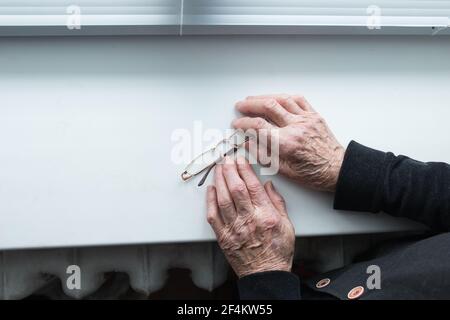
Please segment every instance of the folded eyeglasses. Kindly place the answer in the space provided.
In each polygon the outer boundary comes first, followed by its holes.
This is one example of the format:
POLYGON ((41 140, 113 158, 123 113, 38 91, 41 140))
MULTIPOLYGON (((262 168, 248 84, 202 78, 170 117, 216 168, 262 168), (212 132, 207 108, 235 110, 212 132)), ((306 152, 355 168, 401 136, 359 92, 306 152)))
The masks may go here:
POLYGON ((250 137, 246 136, 242 131, 235 131, 232 135, 216 144, 215 146, 199 155, 188 164, 181 176, 181 178, 185 181, 204 172, 206 172, 198 184, 199 187, 203 185, 212 169, 226 156, 233 154, 248 141, 250 137))

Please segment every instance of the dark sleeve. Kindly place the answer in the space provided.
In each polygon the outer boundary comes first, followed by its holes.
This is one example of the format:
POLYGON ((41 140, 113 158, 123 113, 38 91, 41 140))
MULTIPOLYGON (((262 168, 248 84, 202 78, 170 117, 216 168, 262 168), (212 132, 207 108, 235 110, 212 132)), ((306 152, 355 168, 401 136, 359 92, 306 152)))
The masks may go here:
POLYGON ((426 163, 417 161, 404 156, 396 156, 391 152, 386 153, 369 148, 352 141, 347 148, 337 184, 334 202, 334 209, 375 212, 383 211, 394 216, 405 217, 423 223, 437 231, 450 231, 450 167, 447 163, 430 162, 426 163))
POLYGON ((264 272, 252 274, 239 279, 238 284, 240 299, 245 300, 296 300, 300 299, 300 282, 297 276, 293 273, 281 271, 271 271, 269 272, 264 272))

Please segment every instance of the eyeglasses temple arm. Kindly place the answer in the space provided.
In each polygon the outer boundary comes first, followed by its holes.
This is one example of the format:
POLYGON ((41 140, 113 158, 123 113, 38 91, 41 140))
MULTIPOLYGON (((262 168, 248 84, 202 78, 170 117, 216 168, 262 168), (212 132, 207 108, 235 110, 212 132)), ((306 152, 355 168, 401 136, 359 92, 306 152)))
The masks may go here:
POLYGON ((215 163, 213 164, 208 168, 206 172, 202 178, 199 182, 198 185, 198 187, 202 186, 205 182, 208 176, 211 171, 216 165, 218 163, 215 163))

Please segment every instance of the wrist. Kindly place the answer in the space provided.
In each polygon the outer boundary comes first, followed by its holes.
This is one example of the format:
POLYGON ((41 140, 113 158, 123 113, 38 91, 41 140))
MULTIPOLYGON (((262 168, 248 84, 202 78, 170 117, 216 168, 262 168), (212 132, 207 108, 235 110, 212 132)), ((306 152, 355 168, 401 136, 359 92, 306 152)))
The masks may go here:
POLYGON ((257 268, 253 268, 249 270, 243 270, 241 271, 237 274, 239 278, 242 278, 249 275, 261 273, 266 272, 273 272, 277 271, 284 272, 291 272, 292 268, 292 263, 286 263, 284 264, 280 264, 268 266, 262 266, 257 268))
POLYGON ((337 183, 339 178, 340 171, 342 166, 345 153, 345 149, 341 146, 339 146, 334 153, 333 157, 330 163, 329 172, 329 182, 324 190, 330 192, 335 192, 337 183))

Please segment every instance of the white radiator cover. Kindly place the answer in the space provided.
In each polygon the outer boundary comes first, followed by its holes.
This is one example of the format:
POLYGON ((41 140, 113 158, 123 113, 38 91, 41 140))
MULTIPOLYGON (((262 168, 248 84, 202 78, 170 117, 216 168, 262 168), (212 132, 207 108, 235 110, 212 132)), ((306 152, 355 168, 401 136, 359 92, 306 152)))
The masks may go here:
MULTIPOLYGON (((175 129, 184 129, 193 134, 195 121, 202 120, 204 128, 227 129, 235 116, 234 103, 248 95, 275 92, 302 93, 324 117, 344 146, 352 139, 374 148, 408 155, 422 161, 450 161, 450 136, 448 128, 450 92, 450 41, 431 37, 268 37, 130 37, 82 38, 0 38, 0 190, 0 249, 11 249, 114 245, 202 241, 214 240, 214 235, 206 221, 205 188, 197 188, 195 181, 181 182, 180 175, 186 164, 172 162, 171 155, 174 145, 171 136, 175 129)), ((271 179, 284 196, 298 236, 316 236, 397 231, 418 227, 414 223, 370 213, 339 212, 332 209, 333 195, 303 189, 280 176, 263 176, 263 180, 271 179)))

